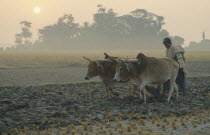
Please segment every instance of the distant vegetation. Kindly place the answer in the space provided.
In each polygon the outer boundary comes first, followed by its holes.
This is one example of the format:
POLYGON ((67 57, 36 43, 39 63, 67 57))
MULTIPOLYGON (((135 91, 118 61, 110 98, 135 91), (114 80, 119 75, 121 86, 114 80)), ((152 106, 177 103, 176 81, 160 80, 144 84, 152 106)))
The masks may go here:
POLYGON ((190 42, 189 47, 185 48, 188 50, 199 50, 197 51, 202 50, 210 50, 210 40, 204 39, 206 40, 202 40, 199 42, 190 42))
POLYGON ((20 22, 22 31, 14 36, 16 37, 15 42, 16 46, 11 48, 7 48, 7 50, 28 50, 41 49, 50 50, 48 49, 64 50, 68 49, 73 50, 81 49, 85 50, 110 49, 119 49, 123 50, 125 49, 134 50, 138 49, 151 50, 160 50, 164 49, 162 42, 163 38, 167 37, 171 37, 175 44, 180 45, 184 44, 184 38, 177 36, 170 36, 169 32, 162 28, 164 24, 164 17, 155 14, 147 11, 144 9, 137 9, 127 14, 119 16, 113 9, 105 9, 102 5, 98 5, 98 11, 93 16, 93 23, 85 22, 81 25, 75 22, 74 17, 70 14, 66 14, 60 17, 55 24, 48 25, 38 30, 38 34, 39 38, 33 43, 31 41, 32 34, 30 30, 32 23, 27 21, 20 22))
MULTIPOLYGON (((5 51, 0 53, 0 68, 15 68, 46 67, 55 67, 74 66, 78 67, 83 66, 81 67, 87 66, 88 61, 83 58, 84 55, 92 60, 95 60, 104 58, 104 54, 103 56, 104 51, 52 51, 40 51, 42 50, 35 51, 31 51, 27 50, 29 51, 5 51)), ((133 51, 128 51, 117 50, 113 51, 106 51, 108 54, 124 58, 135 58, 139 52, 141 52, 148 56, 157 57, 165 57, 165 52, 163 51, 141 51, 137 50, 133 51)), ((194 51, 187 51, 186 53, 186 57, 187 61, 210 61, 210 52, 208 51, 204 52, 194 51)))
POLYGON ((205 32, 204 31, 202 37, 203 35, 203 40, 199 41, 201 42, 196 42, 194 41, 190 42, 189 46, 186 48, 187 50, 202 51, 200 50, 204 51, 205 49, 205 51, 210 50, 210 40, 208 39, 206 39, 205 32))

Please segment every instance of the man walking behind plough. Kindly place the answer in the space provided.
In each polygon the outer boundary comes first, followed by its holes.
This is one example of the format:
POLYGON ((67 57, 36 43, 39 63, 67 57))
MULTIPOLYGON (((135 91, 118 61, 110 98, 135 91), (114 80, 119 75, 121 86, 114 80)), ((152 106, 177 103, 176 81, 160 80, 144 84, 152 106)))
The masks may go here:
MULTIPOLYGON (((170 38, 165 38, 163 41, 164 46, 165 44, 166 50, 166 57, 171 58, 175 60, 179 63, 179 69, 177 77, 176 82, 179 88, 179 90, 181 93, 182 91, 184 96, 186 92, 185 80, 186 76, 186 63, 184 55, 185 51, 183 47, 177 45, 173 45, 170 38)), ((163 87, 164 87, 164 91, 168 86, 168 83, 165 83, 163 87)))

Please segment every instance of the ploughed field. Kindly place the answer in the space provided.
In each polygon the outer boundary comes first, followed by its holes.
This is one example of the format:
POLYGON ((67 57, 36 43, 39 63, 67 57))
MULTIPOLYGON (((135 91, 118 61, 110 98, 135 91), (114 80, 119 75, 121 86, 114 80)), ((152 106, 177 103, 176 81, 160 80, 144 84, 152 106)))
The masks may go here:
MULTIPOLYGON (((1 52, 0 58, 0 132, 16 134, 41 134, 45 135, 50 134, 87 134, 91 135, 110 134, 168 134, 210 134, 210 77, 210 52, 186 52, 186 56, 188 67, 187 89, 189 93, 184 97, 180 95, 178 100, 173 96, 170 103, 165 102, 167 97, 162 96, 158 98, 148 97, 148 101, 146 106, 138 97, 138 93, 134 94, 132 84, 128 83, 120 84, 115 84, 114 91, 120 92, 120 97, 113 96, 109 99, 107 99, 104 85, 99 80, 97 77, 93 79, 93 82, 84 82, 84 77, 86 74, 88 62, 81 57, 85 56, 93 60, 104 58, 103 51, 46 51, 24 51, 16 52, 1 52)), ((142 52, 148 56, 164 57, 164 51, 112 51, 107 53, 113 56, 135 58, 138 53, 142 52)))
POLYGON ((113 96, 109 99, 107 99, 103 83, 98 82, 80 83, 74 83, 58 85, 25 86, 0 87, 0 131, 15 134, 142 134, 183 134, 187 133, 191 134, 209 134, 210 120, 210 77, 193 77, 191 78, 187 78, 187 95, 184 97, 180 95, 178 100, 173 96, 170 103, 165 102, 167 97, 162 96, 158 98, 149 97, 146 105, 139 99, 138 94, 134 94, 132 85, 130 83, 126 84, 117 84, 113 90, 120 92, 120 97, 113 96))

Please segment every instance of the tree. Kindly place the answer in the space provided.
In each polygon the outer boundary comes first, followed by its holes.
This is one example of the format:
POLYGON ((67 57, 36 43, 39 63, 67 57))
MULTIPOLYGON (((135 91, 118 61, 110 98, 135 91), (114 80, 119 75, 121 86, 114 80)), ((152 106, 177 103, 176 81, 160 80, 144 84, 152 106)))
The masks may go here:
POLYGON ((15 34, 15 42, 18 46, 19 45, 23 43, 22 35, 20 34, 15 34))
POLYGON ((32 37, 32 32, 30 31, 31 25, 33 23, 26 21, 22 21, 20 22, 21 28, 21 33, 15 35, 15 42, 17 46, 20 45, 30 45, 32 44, 29 39, 32 37))
POLYGON ((126 29, 129 31, 129 35, 127 35, 128 41, 131 43, 133 43, 135 48, 148 49, 163 49, 162 45, 160 44, 162 40, 164 37, 169 35, 169 33, 165 30, 162 29, 162 27, 165 23, 164 22, 164 17, 156 15, 157 14, 151 13, 149 12, 144 9, 137 9, 135 10, 130 12, 130 14, 128 14, 121 16, 118 17, 120 21, 120 22, 124 22, 129 29, 126 29))
POLYGON ((158 34, 158 38, 160 39, 164 39, 165 37, 169 37, 169 32, 166 30, 165 29, 161 30, 158 34))
POLYGON ((180 46, 184 44, 184 38, 183 38, 179 36, 175 36, 171 38, 173 39, 172 40, 173 44, 177 45, 181 45, 180 46))
MULTIPOLYGON (((59 17, 56 23, 46 26, 38 30, 39 39, 34 42, 32 48, 57 49, 136 49, 145 49, 150 50, 159 49, 164 49, 162 42, 165 37, 170 37, 169 31, 163 29, 164 23, 164 17, 150 12, 144 9, 138 9, 134 10, 127 14, 119 16, 113 9, 107 9, 101 5, 97 5, 97 12, 93 16, 93 23, 85 22, 81 25, 75 22, 74 17, 70 14, 64 14, 63 16, 59 17)), ((27 21, 21 21, 21 28, 22 32, 15 35, 15 43, 21 45, 31 44, 29 39, 32 37, 32 33, 30 31, 31 23, 27 21)), ((184 38, 175 35, 172 39, 174 44, 181 45, 184 43, 184 38)))
POLYGON ((29 45, 31 42, 29 40, 32 36, 32 32, 30 31, 31 25, 33 23, 26 21, 21 21, 20 23, 22 27, 21 30, 22 28, 21 36, 22 36, 24 40, 23 40, 25 45, 29 45))
POLYGON ((106 8, 105 8, 100 5, 98 5, 98 9, 99 8, 97 13, 93 15, 94 17, 94 22, 93 26, 95 30, 97 36, 98 35, 106 37, 111 37, 116 34, 118 30, 117 29, 117 24, 118 22, 117 17, 117 13, 114 12, 113 9, 106 10, 106 8))
POLYGON ((62 48, 64 49, 69 47, 70 43, 73 47, 73 43, 71 44, 72 41, 78 36, 79 36, 79 25, 78 23, 74 23, 74 19, 72 15, 70 14, 64 14, 62 17, 58 18, 58 20, 56 24, 45 26, 44 28, 40 29, 39 30, 39 40, 44 44, 46 48, 51 48, 55 49, 62 48))

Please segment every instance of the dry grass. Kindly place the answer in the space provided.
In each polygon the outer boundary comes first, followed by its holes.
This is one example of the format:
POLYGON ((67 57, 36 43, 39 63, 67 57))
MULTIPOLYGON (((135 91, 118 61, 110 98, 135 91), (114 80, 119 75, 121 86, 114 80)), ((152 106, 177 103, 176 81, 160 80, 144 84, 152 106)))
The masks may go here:
MULTIPOLYGON (((141 52, 147 55, 148 56, 160 57, 164 57, 166 52, 162 51, 19 51, 15 52, 1 52, 0 55, 0 68, 13 68, 34 67, 49 67, 54 66, 52 67, 67 66, 85 66, 88 62, 81 57, 84 56, 94 60, 103 58, 104 57, 103 53, 106 52, 111 55, 126 58, 135 58, 138 53, 141 52)), ((198 51, 192 51, 186 53, 186 59, 189 61, 210 61, 210 52, 208 51, 202 51, 204 52, 198 51)))

